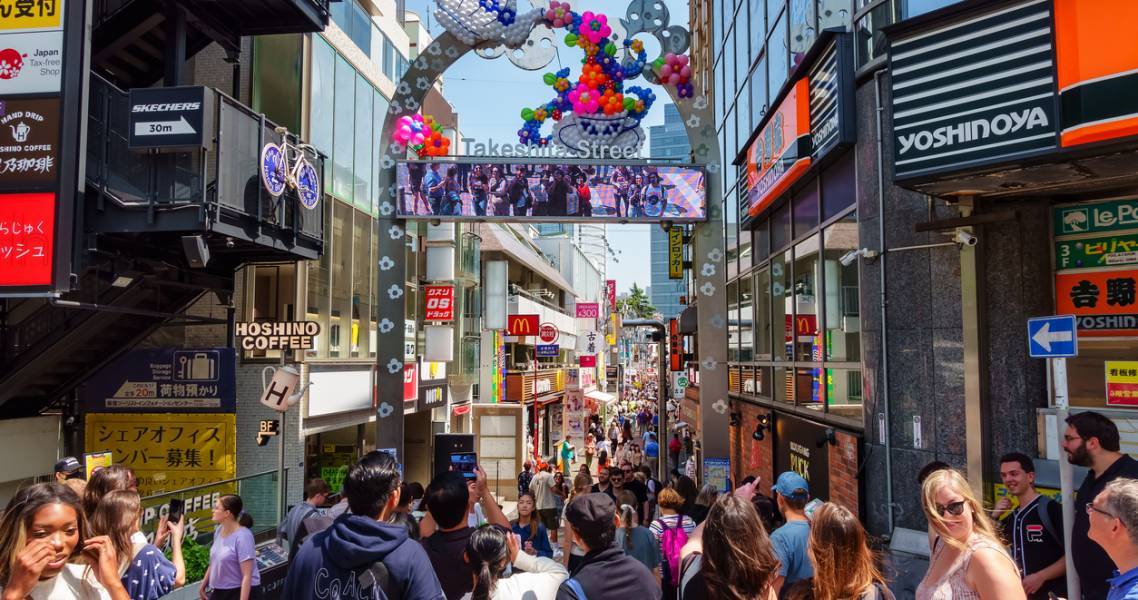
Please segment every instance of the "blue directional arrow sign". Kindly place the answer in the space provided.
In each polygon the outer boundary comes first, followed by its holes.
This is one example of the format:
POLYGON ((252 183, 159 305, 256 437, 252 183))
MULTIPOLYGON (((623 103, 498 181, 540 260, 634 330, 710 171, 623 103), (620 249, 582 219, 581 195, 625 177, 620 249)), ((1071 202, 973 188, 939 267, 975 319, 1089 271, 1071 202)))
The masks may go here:
POLYGON ((1030 356, 1036 358, 1049 358, 1074 357, 1078 355, 1077 331, 1076 317, 1072 315, 1063 315, 1028 319, 1028 339, 1030 356))

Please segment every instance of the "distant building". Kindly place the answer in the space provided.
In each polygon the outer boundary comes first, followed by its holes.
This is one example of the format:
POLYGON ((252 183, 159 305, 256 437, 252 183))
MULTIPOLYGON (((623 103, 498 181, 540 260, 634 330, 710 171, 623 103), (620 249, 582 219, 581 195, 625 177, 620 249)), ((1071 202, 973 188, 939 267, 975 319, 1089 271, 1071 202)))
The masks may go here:
MULTIPOLYGON (((681 295, 685 293, 686 279, 668 279, 668 235, 661 227, 652 226, 650 235, 651 263, 651 283, 647 290, 652 303, 664 319, 676 317, 683 308, 679 301, 681 295)), ((683 161, 689 160, 690 150, 682 119, 674 104, 667 104, 664 111, 664 125, 649 127, 650 157, 654 159, 679 159, 683 161)))

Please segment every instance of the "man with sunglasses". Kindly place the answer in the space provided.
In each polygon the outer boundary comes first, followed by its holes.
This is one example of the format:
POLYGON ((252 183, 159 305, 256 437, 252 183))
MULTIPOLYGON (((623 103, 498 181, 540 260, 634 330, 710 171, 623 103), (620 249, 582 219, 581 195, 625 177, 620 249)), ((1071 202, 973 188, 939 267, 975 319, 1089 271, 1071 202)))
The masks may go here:
POLYGON ((1067 593, 1065 553, 1063 538, 1061 505, 1038 493, 1035 488, 1036 473, 1032 459, 1021 453, 1009 453, 1000 458, 1000 476, 1009 493, 997 503, 992 518, 1004 518, 1002 525, 1004 539, 1009 543, 1012 556, 1020 570, 1024 589, 1029 600, 1047 600, 1051 591, 1062 598, 1067 593), (1011 495, 1018 499, 1018 509, 1011 509, 1011 495))
POLYGON ((1138 461, 1120 452, 1120 439, 1117 427, 1110 419, 1097 412, 1087 411, 1069 416, 1066 421, 1068 425, 1061 443, 1070 463, 1090 469, 1075 496, 1071 549, 1074 566, 1079 577, 1083 600, 1106 600, 1110 591, 1110 579, 1114 573, 1115 565, 1108 554, 1097 544, 1089 538, 1090 520, 1087 508, 1111 481, 1121 478, 1138 478, 1138 461))
POLYGON ((1090 524, 1089 537, 1103 548, 1118 568, 1109 582, 1108 600, 1138 600, 1138 480, 1121 478, 1109 483, 1087 507, 1087 514, 1090 524))

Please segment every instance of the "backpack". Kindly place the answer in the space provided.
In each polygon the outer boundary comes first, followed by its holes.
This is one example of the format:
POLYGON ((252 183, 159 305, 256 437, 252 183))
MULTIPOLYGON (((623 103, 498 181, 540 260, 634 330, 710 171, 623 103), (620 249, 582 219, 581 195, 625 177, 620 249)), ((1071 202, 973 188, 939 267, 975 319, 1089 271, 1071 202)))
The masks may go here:
POLYGON ((361 592, 368 589, 372 590, 372 598, 376 600, 402 600, 402 591, 392 581, 389 571, 382 561, 378 561, 365 570, 360 571, 357 577, 358 588, 361 592))
POLYGON ((1044 528, 1054 541, 1056 541, 1061 547, 1063 544, 1062 539, 1058 534, 1049 512, 1049 507, 1054 500, 1046 495, 1040 496, 1040 500, 1037 504, 1036 511, 1039 518, 1044 528))
POLYGON ((565 580, 564 584, 574 595, 579 600, 587 600, 587 598, 580 583, 574 578, 570 577, 565 580))
POLYGON ((673 586, 678 586, 680 581, 680 568, 681 550, 688 540, 688 536, 682 525, 683 516, 678 514, 676 527, 669 527, 664 519, 657 519, 663 529, 661 536, 661 544, 663 553, 662 562, 664 569, 664 581, 673 586))

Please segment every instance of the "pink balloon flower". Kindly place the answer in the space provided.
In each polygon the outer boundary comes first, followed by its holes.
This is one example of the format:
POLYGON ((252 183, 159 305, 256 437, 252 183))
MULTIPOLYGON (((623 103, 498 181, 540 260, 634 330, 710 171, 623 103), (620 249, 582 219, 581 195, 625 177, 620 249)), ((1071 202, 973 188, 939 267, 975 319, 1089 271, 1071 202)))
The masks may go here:
POLYGON ((608 37, 612 32, 611 27, 607 25, 607 16, 603 14, 595 14, 590 11, 586 11, 582 16, 581 24, 578 29, 578 33, 592 44, 597 45, 604 38, 608 37))
POLYGON ((573 107, 573 111, 578 114, 591 114, 595 113, 599 110, 601 93, 595 90, 591 90, 587 85, 579 84, 574 90, 569 93, 569 100, 573 107))

